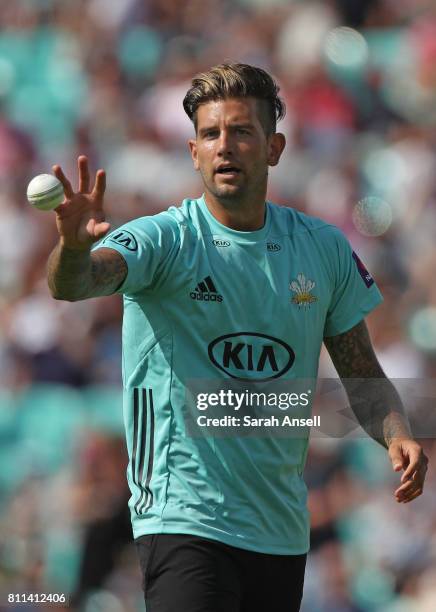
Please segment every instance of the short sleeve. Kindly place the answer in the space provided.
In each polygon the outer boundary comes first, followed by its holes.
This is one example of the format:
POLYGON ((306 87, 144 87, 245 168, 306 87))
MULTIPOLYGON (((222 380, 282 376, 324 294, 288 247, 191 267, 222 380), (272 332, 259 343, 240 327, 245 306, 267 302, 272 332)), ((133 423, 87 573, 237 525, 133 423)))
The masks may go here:
POLYGON ((127 276, 121 286, 117 289, 116 293, 127 294, 134 294, 144 290, 151 290, 165 270, 178 244, 178 223, 165 212, 151 217, 142 217, 127 223, 110 233, 91 250, 102 248, 111 248, 120 253, 125 260, 128 268, 127 276))
POLYGON ((358 323, 370 312, 384 300, 371 275, 355 252, 342 232, 338 229, 334 228, 331 250, 329 254, 333 262, 334 276, 334 285, 325 323, 324 332, 325 337, 337 335, 349 330, 358 323))

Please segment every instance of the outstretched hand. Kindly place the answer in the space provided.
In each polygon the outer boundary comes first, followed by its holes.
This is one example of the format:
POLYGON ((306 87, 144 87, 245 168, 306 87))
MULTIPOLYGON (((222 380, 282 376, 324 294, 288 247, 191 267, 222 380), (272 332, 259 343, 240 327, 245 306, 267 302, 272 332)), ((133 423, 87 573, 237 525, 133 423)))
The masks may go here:
POLYGON ((393 439, 389 446, 388 452, 391 460, 394 471, 404 470, 401 479, 401 486, 394 492, 397 502, 407 503, 421 495, 423 491, 425 477, 427 472, 428 460, 421 446, 414 440, 405 438, 401 439, 393 439))
POLYGON ((101 239, 110 230, 110 224, 104 220, 103 201, 106 184, 106 175, 104 170, 97 170, 94 186, 90 192, 90 177, 87 157, 82 155, 78 157, 79 182, 78 191, 74 192, 70 182, 63 173, 62 168, 58 165, 53 166, 53 172, 62 184, 64 189, 65 199, 55 210, 57 227, 61 238, 61 244, 68 248, 78 250, 89 250, 92 244, 101 239))

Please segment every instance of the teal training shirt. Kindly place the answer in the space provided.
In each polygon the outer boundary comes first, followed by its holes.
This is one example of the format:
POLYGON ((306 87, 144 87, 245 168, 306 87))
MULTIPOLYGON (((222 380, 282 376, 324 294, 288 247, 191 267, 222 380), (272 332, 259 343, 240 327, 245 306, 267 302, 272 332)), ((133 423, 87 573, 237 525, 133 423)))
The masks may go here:
POLYGON ((219 380, 271 378, 282 380, 316 378, 323 337, 344 333, 364 318, 382 299, 376 285, 338 228, 289 208, 267 202, 264 228, 252 232, 235 231, 219 223, 210 213, 203 198, 191 199, 154 216, 135 219, 109 234, 96 248, 108 247, 117 250, 127 262, 128 274, 118 292, 124 294, 123 349, 124 414, 129 461, 127 473, 132 496, 130 502, 134 538, 145 534, 170 533, 192 534, 221 541, 240 548, 271 554, 303 554, 309 549, 309 522, 306 487, 302 476, 307 452, 308 434, 298 438, 189 436, 183 416, 186 382, 190 379, 219 380))

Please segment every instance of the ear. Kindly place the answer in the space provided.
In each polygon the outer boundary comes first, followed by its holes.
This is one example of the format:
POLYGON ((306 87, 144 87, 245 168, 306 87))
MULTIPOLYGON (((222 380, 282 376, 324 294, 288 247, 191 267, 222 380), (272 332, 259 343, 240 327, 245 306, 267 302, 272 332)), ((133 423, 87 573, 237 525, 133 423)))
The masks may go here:
POLYGON ((276 166, 279 161, 286 144, 286 139, 283 133, 276 133, 269 136, 268 151, 268 165, 272 166, 276 166))
POLYGON ((197 141, 193 139, 192 139, 188 141, 190 151, 194 166, 195 170, 199 170, 198 158, 197 149, 197 141))

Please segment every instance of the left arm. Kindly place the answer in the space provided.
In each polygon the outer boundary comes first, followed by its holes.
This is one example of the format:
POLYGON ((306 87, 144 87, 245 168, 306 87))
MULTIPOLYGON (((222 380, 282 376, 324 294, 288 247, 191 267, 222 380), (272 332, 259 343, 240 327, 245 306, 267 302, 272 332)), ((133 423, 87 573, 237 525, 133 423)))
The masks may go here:
POLYGON ((422 494, 428 460, 421 447, 412 437, 408 420, 400 398, 395 388, 385 375, 374 352, 365 322, 362 321, 347 332, 331 337, 324 338, 324 342, 348 395, 351 407, 359 422, 368 434, 387 448, 395 471, 404 470, 401 480, 401 486, 394 492, 398 502, 408 502, 422 494))

